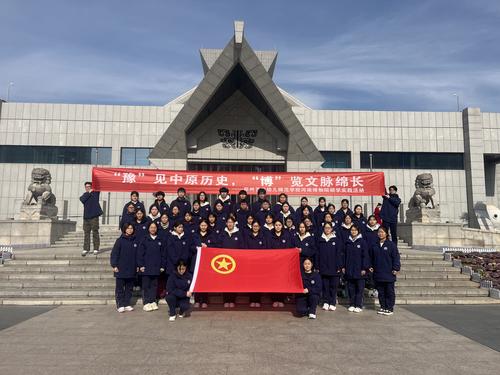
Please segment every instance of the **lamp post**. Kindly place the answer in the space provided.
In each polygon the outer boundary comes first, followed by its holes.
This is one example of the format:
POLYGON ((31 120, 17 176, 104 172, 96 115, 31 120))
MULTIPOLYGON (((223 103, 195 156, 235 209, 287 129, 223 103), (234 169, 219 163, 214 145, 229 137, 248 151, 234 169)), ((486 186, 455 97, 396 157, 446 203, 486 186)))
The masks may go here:
POLYGON ((9 102, 10 98, 10 94, 11 88, 14 84, 14 82, 9 82, 7 90, 7 102, 9 102))
POLYGON ((458 94, 456 93, 451 94, 456 97, 457 105, 457 112, 460 112, 460 99, 458 94))

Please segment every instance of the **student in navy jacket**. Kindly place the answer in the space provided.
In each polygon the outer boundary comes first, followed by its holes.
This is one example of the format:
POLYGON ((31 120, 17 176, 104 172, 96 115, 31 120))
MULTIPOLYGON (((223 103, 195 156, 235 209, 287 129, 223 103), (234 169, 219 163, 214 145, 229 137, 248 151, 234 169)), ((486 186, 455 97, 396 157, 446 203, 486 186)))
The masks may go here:
POLYGON ((169 214, 170 210, 169 206, 164 199, 165 195, 164 191, 159 191, 152 195, 156 196, 155 197, 155 200, 151 206, 150 206, 149 210, 150 212, 152 206, 156 206, 158 209, 160 216, 165 213, 169 214))
POLYGON ((378 242, 379 238, 378 237, 378 230, 380 226, 377 221, 376 217, 373 215, 368 216, 368 221, 365 227, 364 236, 365 240, 367 243, 369 249, 371 249, 372 245, 378 242))
POLYGON ((344 218, 343 222, 341 224, 338 228, 336 232, 342 240, 345 244, 346 243, 350 235, 352 224, 353 226, 352 218, 350 215, 346 215, 344 218))
POLYGON ((367 219, 364 217, 363 212, 362 206, 358 204, 359 205, 355 205, 353 214, 352 215, 353 224, 355 224, 360 230, 360 234, 364 234, 366 227, 367 223, 367 219))
POLYGON ((134 221, 135 219, 135 215, 136 211, 135 206, 133 203, 129 203, 125 208, 126 210, 124 214, 120 219, 119 226, 119 228, 122 228, 125 223, 130 223, 134 221))
POLYGON ((221 228, 219 223, 217 221, 217 216, 214 214, 216 213, 211 212, 208 217, 209 228, 210 232, 217 235, 218 236, 224 227, 221 228))
POLYGON ((216 205, 218 201, 219 202, 222 203, 223 208, 223 212, 224 210, 226 216, 233 212, 233 207, 234 205, 229 194, 229 189, 226 187, 221 187, 219 190, 219 194, 215 203, 216 205))
POLYGON ((274 228, 274 223, 275 219, 272 213, 267 213, 264 219, 264 223, 260 222, 259 220, 255 219, 255 221, 258 221, 261 226, 261 229, 265 235, 266 237, 274 228))
MULTIPOLYGON (((235 211, 240 207, 240 203, 243 201, 247 202, 248 204, 248 195, 246 191, 247 190, 240 190, 238 194, 237 201, 235 209, 235 211)), ((251 212, 251 206, 249 205, 248 207, 251 212)))
POLYGON ((251 231, 247 231, 244 236, 245 249, 268 249, 267 243, 267 239, 262 230, 260 225, 258 221, 254 221, 251 227, 251 231))
POLYGON ((161 216, 158 206, 154 205, 153 204, 150 208, 149 213, 147 216, 147 220, 152 221, 150 222, 155 222, 158 224, 159 224, 161 216))
POLYGON ((296 213, 296 223, 305 222, 307 218, 308 219, 312 222, 308 225, 309 229, 314 231, 316 227, 316 223, 312 214, 312 209, 311 211, 308 207, 304 207, 301 211, 297 210, 296 213))
POLYGON ((248 217, 252 215, 251 212, 250 208, 247 201, 243 200, 239 202, 238 207, 236 210, 235 215, 239 228, 241 229, 246 225, 248 221, 247 222, 248 217))
POLYGON ((289 232, 292 237, 296 235, 297 231, 294 221, 295 220, 291 217, 289 217, 285 219, 284 228, 289 232))
POLYGON ((198 224, 194 221, 192 214, 190 211, 189 211, 184 214, 183 226, 184 224, 184 231, 192 236, 193 235, 195 234, 198 228, 198 224))
POLYGON ((173 225, 172 224, 169 220, 168 214, 162 214, 160 218, 160 220, 158 228, 158 233, 166 242, 166 240, 170 234, 171 230, 173 229, 173 225))
POLYGON ((113 270, 116 283, 115 292, 116 303, 118 312, 133 311, 131 303, 132 292, 137 270, 137 251, 138 245, 135 239, 134 232, 134 226, 130 223, 125 223, 122 229, 122 235, 116 241, 111 252, 110 259, 110 264, 113 270))
POLYGON ((189 290, 192 282, 192 274, 187 271, 187 264, 181 260, 177 263, 175 270, 169 278, 167 282, 167 292, 166 299, 169 309, 169 321, 175 321, 177 316, 176 313, 176 309, 179 308, 179 318, 183 318, 185 313, 190 309, 190 298, 193 293, 189 290))
POLYGON ((265 224, 265 219, 267 215, 272 215, 272 214, 269 201, 265 200, 261 203, 261 208, 253 213, 253 214, 255 218, 259 222, 261 226, 265 224))
POLYGON ((335 224, 334 225, 334 229, 336 224, 337 225, 339 224, 335 222, 335 216, 336 208, 334 204, 330 203, 328 203, 327 208, 327 213, 331 214, 332 220, 335 224))
MULTIPOLYGON (((199 224, 198 229, 196 233, 196 237, 195 241, 197 246, 206 247, 215 247, 217 244, 217 237, 209 230, 208 220, 202 219, 199 224)), ((194 308, 200 308, 204 309, 208 308, 208 293, 200 293, 196 292, 194 296, 195 300, 194 308)), ((197 252, 196 255, 192 258, 191 263, 190 272, 194 274, 195 263, 196 265, 197 252)))
POLYGON ((281 209, 275 217, 280 220, 284 225, 286 220, 286 219, 290 217, 294 222, 295 224, 295 219, 296 219, 295 215, 291 210, 291 208, 288 202, 284 202, 281 206, 281 209))
MULTIPOLYGON (((283 193, 281 193, 278 198, 278 202, 275 202, 277 203, 273 205, 272 210, 273 214, 277 217, 282 208, 282 206, 285 202, 288 203, 288 198, 287 194, 283 193)), ((290 204, 290 210, 295 216, 295 211, 293 207, 290 204)))
POLYGON ((322 288, 322 281, 320 275, 313 270, 313 263, 311 259, 307 258, 302 262, 302 278, 304 290, 302 294, 296 294, 296 310, 299 317, 307 316, 311 319, 316 319, 316 308, 319 302, 322 288))
POLYGON ((318 262, 316 266, 319 270, 321 277, 323 289, 323 310, 336 311, 337 295, 342 270, 344 267, 344 245, 341 239, 334 231, 331 223, 325 223, 323 227, 323 232, 317 239, 318 257, 317 255, 318 262))
MULTIPOLYGON (((245 247, 243 235, 238 229, 235 225, 235 221, 231 215, 226 222, 226 226, 222 232, 219 235, 217 247, 221 248, 238 249, 244 249, 245 247)), ((235 308, 236 295, 235 293, 223 293, 224 307, 227 308, 235 308)))
POLYGON ((337 226, 335 224, 333 218, 333 214, 332 216, 329 212, 325 213, 322 225, 317 227, 315 234, 319 236, 323 233, 323 225, 326 223, 330 223, 332 226, 334 230, 338 230, 337 226))
POLYGON ((308 208, 310 214, 312 214, 313 210, 311 206, 310 206, 308 202, 308 198, 304 196, 304 197, 301 198, 300 205, 295 211, 295 212, 298 222, 302 221, 302 217, 304 208, 308 208))
POLYGON ((203 219, 201 209, 201 205, 200 207, 199 201, 195 200, 196 201, 193 201, 191 214, 194 222, 196 222, 195 223, 197 227, 202 219, 203 219))
MULTIPOLYGON (((171 207, 169 215, 169 220, 171 223, 182 222, 184 221, 184 215, 182 215, 179 207, 178 206, 174 206, 172 207, 171 207)), ((187 229, 188 228, 184 228, 185 232, 187 229)))
POLYGON ((254 215, 255 215, 261 210, 263 202, 267 201, 266 195, 267 193, 265 189, 263 188, 259 188, 257 192, 257 195, 258 199, 254 202, 252 203, 251 210, 254 215))
POLYGON ((139 210, 143 210, 145 213, 146 211, 143 203, 139 201, 139 193, 136 191, 132 191, 130 194, 130 201, 125 204, 122 211, 122 217, 123 217, 127 214, 128 208, 127 210, 129 204, 133 204, 136 212, 139 210))
POLYGON ((315 224, 320 227, 324 220, 324 215, 326 214, 327 210, 326 201, 325 197, 320 197, 318 200, 318 206, 314 209, 313 214, 315 224))
POLYGON ((335 213, 335 217, 334 218, 337 223, 341 223, 344 222, 345 215, 346 216, 352 216, 353 212, 350 210, 349 205, 349 200, 345 199, 341 199, 341 208, 335 213))
POLYGON ((151 222, 146 219, 145 212, 141 209, 140 209, 136 212, 134 221, 132 222, 134 226, 134 233, 137 243, 141 242, 148 232, 148 228, 150 223, 151 222))
POLYGON ((383 200, 382 207, 380 211, 380 217, 384 226, 388 228, 390 232, 392 241, 397 244, 397 230, 398 214, 399 208, 401 201, 397 193, 397 187, 393 185, 389 187, 389 193, 383 196, 382 195, 383 200))
POLYGON ((317 264, 317 253, 316 240, 315 236, 307 231, 306 225, 302 222, 303 223, 299 223, 297 233, 292 237, 293 241, 293 247, 296 247, 300 249, 300 264, 301 266, 306 258, 311 259, 314 264, 317 264))
POLYGON ((225 226, 226 221, 229 216, 229 212, 227 210, 224 206, 222 202, 218 200, 215 204, 214 208, 212 212, 215 215, 216 219, 216 225, 219 230, 223 230, 225 226))
MULTIPOLYGON (((293 247, 292 241, 292 237, 288 231, 284 229, 283 225, 280 220, 275 220, 274 225, 274 229, 268 233, 267 238, 267 244, 270 249, 285 249, 293 247)), ((272 294, 271 297, 273 302, 272 306, 275 308, 280 307, 280 308, 284 307, 284 294, 272 294)))
POLYGON ((365 279, 371 264, 368 247, 360 232, 358 227, 355 225, 351 225, 351 234, 345 244, 345 277, 347 284, 350 301, 350 306, 347 311, 357 313, 362 312, 363 304, 363 295, 365 284, 365 279))
POLYGON ((179 208, 181 217, 182 215, 183 217, 185 213, 191 211, 191 204, 187 198, 186 197, 186 191, 184 187, 179 187, 177 191, 177 198, 176 198, 172 201, 170 205, 170 209, 175 206, 179 208))
POLYGON ((84 238, 82 256, 86 256, 90 250, 90 234, 92 231, 92 238, 94 250, 94 255, 98 255, 100 243, 99 230, 99 216, 101 216, 103 212, 99 203, 100 192, 92 190, 92 182, 85 182, 84 186, 85 188, 85 193, 79 198, 84 207, 83 218, 83 224, 84 238))
POLYGON ((158 310, 158 306, 156 302, 156 298, 158 285, 158 279, 161 272, 164 272, 166 265, 166 244, 158 234, 158 229, 156 223, 153 222, 149 224, 148 233, 139 245, 137 260, 139 271, 142 276, 143 308, 144 311, 151 311, 158 310))
POLYGON ((401 265, 399 252, 394 242, 388 240, 388 229, 382 226, 378 230, 379 242, 371 246, 371 262, 372 266, 370 270, 373 274, 373 278, 375 281, 378 293, 379 302, 381 307, 377 314, 388 315, 392 315, 395 303, 395 290, 394 286, 397 274, 400 270, 401 265))
POLYGON ((175 265, 182 261, 186 264, 189 264, 192 257, 196 250, 196 247, 192 237, 185 233, 182 223, 175 223, 172 231, 167 241, 166 273, 168 277, 175 272, 175 265))
POLYGON ((202 191, 198 193, 197 198, 200 204, 201 217, 205 219, 207 219, 212 210, 211 209, 210 202, 208 201, 206 193, 202 191))
POLYGON ((255 220, 254 219, 253 215, 249 214, 246 218, 245 222, 241 223, 238 219, 238 227, 239 229, 245 236, 252 231, 252 225, 255 220))

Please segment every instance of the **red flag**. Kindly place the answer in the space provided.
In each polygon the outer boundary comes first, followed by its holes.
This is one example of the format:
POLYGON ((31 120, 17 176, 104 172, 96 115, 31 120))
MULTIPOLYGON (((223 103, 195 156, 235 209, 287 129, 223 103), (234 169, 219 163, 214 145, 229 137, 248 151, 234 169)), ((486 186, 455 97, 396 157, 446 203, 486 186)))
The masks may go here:
POLYGON ((247 250, 210 248, 198 248, 198 255, 190 290, 196 292, 264 292, 287 293, 303 293, 303 287, 300 269, 299 252, 296 248, 291 249, 247 250))

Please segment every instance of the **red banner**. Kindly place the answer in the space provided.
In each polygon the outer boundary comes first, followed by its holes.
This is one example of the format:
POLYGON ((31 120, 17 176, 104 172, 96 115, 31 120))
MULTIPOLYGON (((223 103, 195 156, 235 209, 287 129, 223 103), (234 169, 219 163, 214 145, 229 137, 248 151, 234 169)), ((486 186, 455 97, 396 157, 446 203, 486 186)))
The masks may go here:
POLYGON ((211 248, 198 248, 197 261, 190 290, 196 292, 264 292, 287 293, 303 293, 302 279, 300 270, 299 249, 257 250, 246 250, 211 248))
POLYGON ((119 168, 102 168, 94 167, 92 171, 92 178, 93 188, 97 191, 114 191, 129 192, 133 190, 147 192, 163 191, 167 193, 175 193, 179 187, 184 187, 188 193, 195 194, 201 191, 211 194, 217 194, 220 188, 224 186, 228 188, 232 194, 236 194, 240 190, 245 190, 250 194, 256 194, 259 188, 265 188, 268 194, 274 194, 285 193, 289 195, 333 195, 356 196, 384 195, 385 189, 384 172, 330 172, 326 173, 280 172, 259 173, 255 172, 214 172, 119 168))

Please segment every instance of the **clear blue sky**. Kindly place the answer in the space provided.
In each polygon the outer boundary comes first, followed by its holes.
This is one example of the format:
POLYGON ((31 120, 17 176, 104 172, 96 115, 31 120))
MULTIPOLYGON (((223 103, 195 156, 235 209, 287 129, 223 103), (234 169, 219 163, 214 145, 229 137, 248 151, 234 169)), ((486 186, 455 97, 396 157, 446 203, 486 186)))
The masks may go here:
POLYGON ((35 102, 96 103, 162 105, 196 85, 203 78, 198 48, 223 48, 233 34, 233 19, 245 20, 245 36, 254 49, 276 49, 279 55, 274 78, 277 84, 313 108, 334 109, 417 110, 456 111, 456 98, 451 94, 459 93, 462 106, 478 106, 484 111, 500 111, 500 0, 345 1, 216 1, 170 1, 160 0, 129 1, 59 0, 29 1, 3 0, 0 9, 0 97, 6 97, 8 83, 12 81, 11 101, 35 102))

